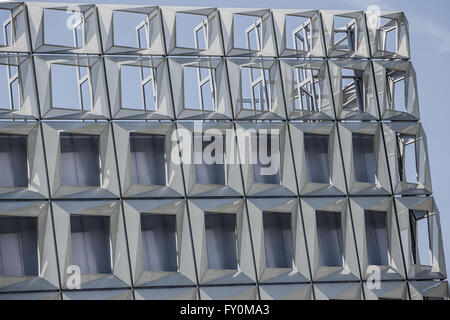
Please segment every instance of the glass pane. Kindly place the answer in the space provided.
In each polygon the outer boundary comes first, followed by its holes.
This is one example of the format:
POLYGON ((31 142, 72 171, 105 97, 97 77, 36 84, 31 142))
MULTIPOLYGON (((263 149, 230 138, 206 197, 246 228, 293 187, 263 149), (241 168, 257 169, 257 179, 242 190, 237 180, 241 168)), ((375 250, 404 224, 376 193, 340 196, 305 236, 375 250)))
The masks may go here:
MULTIPOLYGON (((44 44, 63 46, 70 47, 76 47, 75 39, 73 34, 74 30, 67 27, 67 20, 69 17, 67 10, 48 9, 44 9, 44 23, 43 27, 44 37, 44 44)), ((73 23, 76 23, 80 19, 78 15, 74 20, 73 23)))
MULTIPOLYGON (((276 138, 271 135, 266 136, 257 134, 257 140, 258 152, 257 163, 253 164, 253 168, 254 182, 256 183, 275 184, 280 185, 280 152, 279 147, 275 149, 275 145, 272 149, 272 139, 276 138), (261 155, 265 158, 266 159, 261 159, 261 155), (260 152, 260 147, 262 149, 260 152)), ((277 135, 276 139, 280 139, 277 135)))
MULTIPOLYGON (((196 48, 195 43, 195 39, 196 35, 194 29, 201 24, 207 17, 203 15, 184 13, 176 13, 176 46, 186 48, 196 48)), ((200 44, 202 44, 202 40, 200 40, 200 44)), ((204 49, 204 43, 203 46, 204 49)), ((202 49, 202 47, 199 48, 202 49)))
POLYGON ((236 214, 210 213, 205 213, 206 244, 208 261, 208 269, 233 270, 237 269, 236 230, 236 214))
POLYGON ((51 64, 51 83, 52 103, 52 107, 58 108, 81 109, 81 105, 79 99, 79 92, 77 74, 76 70, 76 66, 63 65, 55 64, 51 64))
POLYGON ((87 80, 82 83, 80 87, 81 91, 82 105, 83 110, 90 110, 92 109, 91 100, 91 93, 89 81, 87 80))
POLYGON ((11 99, 12 109, 15 110, 19 110, 21 101, 20 100, 19 82, 18 78, 11 83, 11 99))
POLYGON ((201 86, 202 101, 203 105, 203 110, 213 111, 214 109, 214 98, 210 82, 208 80, 208 82, 201 86))
POLYGON ((60 133, 61 165, 61 181, 62 185, 77 186, 100 186, 99 145, 99 136, 91 135, 85 135, 66 133, 60 133))
POLYGON ((266 267, 271 268, 292 268, 292 254, 293 248, 291 222, 291 213, 280 213, 264 212, 263 215, 264 239, 264 243, 266 262, 266 267))
POLYGON ((144 270, 157 272, 162 271, 169 271, 176 272, 177 270, 176 228, 176 215, 158 214, 141 214, 142 253, 142 255, 144 270))
POLYGON ((387 219, 387 212, 378 212, 367 210, 365 213, 365 217, 366 239, 367 247, 368 265, 388 266, 388 242, 387 219))
POLYGON ((0 175, 0 187, 28 187, 28 173, 27 150, 27 136, 11 135, 6 135, 2 134, 0 137, 0 165, 3 171, 0 175))
POLYGON ((121 98, 122 108, 142 110, 144 109, 142 92, 140 68, 135 66, 122 65, 120 68, 120 72, 121 98))
POLYGON ((153 80, 149 81, 144 85, 145 109, 147 110, 150 111, 156 111, 156 97, 154 93, 153 80))
MULTIPOLYGON (((215 163, 209 164, 205 163, 205 158, 201 156, 202 162, 201 164, 195 164, 195 168, 196 182, 200 184, 206 184, 225 185, 225 175, 224 160, 223 155, 219 155, 221 159, 221 163, 215 163)), ((202 150, 205 150, 206 147, 212 143, 215 143, 216 136, 215 138, 214 135, 210 141, 202 141, 202 150)), ((215 153, 221 151, 214 148, 214 152, 210 153, 207 153, 207 156, 212 156, 212 159, 207 159, 211 161, 217 157, 215 153)), ((224 143, 224 139, 222 139, 222 143, 224 143)), ((225 149, 222 147, 222 151, 225 149)))
POLYGON ((184 108, 191 109, 200 110, 201 108, 199 89, 198 74, 198 68, 192 67, 184 67, 183 70, 184 94, 184 108))
POLYGON ((166 185, 165 162, 165 137, 163 136, 134 133, 130 133, 131 172, 132 184, 155 185, 159 185, 163 186, 166 185))
POLYGON ((114 34, 113 42, 115 46, 121 46, 135 48, 140 48, 139 43, 138 45, 137 26, 140 25, 148 16, 145 14, 115 10, 113 13, 113 36, 114 34))
POLYGON ((206 48, 205 30, 205 27, 203 27, 196 31, 196 34, 195 34, 197 42, 196 48, 198 49, 205 50, 206 48))
POLYGON ((374 136, 365 134, 353 133, 352 137, 353 145, 353 153, 354 167, 355 181, 367 183, 375 183, 376 167, 375 161, 374 140, 374 136))
POLYGON ((12 43, 10 43, 10 39, 12 38, 11 33, 11 23, 9 23, 5 25, 6 21, 11 18, 11 11, 9 10, 0 9, 0 23, 3 27, 3 28, 0 33, 0 45, 4 46, 8 46, 12 43))
POLYGON ((38 276, 39 272, 38 259, 38 248, 37 221, 37 217, 14 217, 2 216, 0 219, 0 276, 38 276))
POLYGON ((306 133, 304 135, 304 142, 306 159, 307 169, 307 178, 308 182, 329 184, 330 182, 329 153, 328 151, 329 145, 329 137, 326 135, 322 135, 306 133))
POLYGON ((316 214, 317 229, 318 233, 319 255, 319 263, 321 266, 336 267, 342 267, 343 263, 342 258, 342 238, 341 215, 339 212, 331 212, 317 211, 316 214))
POLYGON ((71 233, 71 239, 72 259, 71 264, 79 266, 82 274, 107 274, 111 273, 110 244, 109 234, 110 226, 110 218, 105 216, 70 215, 71 233))
POLYGON ((138 47, 142 49, 146 49, 149 48, 148 42, 148 38, 146 28, 146 27, 144 24, 138 31, 138 47))
POLYGON ((413 254, 414 264, 425 265, 431 265, 431 259, 430 240, 428 222, 428 212, 420 210, 410 210, 410 216, 412 235, 412 250, 413 254))

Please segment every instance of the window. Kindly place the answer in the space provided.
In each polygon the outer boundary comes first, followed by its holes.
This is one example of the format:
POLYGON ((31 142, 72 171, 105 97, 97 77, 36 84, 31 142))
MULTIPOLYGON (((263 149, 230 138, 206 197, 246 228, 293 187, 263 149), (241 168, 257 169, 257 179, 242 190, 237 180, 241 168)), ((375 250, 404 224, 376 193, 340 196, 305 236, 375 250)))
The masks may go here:
POLYGON ((387 212, 379 212, 367 210, 365 212, 365 218, 366 240, 367 248, 368 264, 371 265, 385 266, 389 265, 388 260, 388 242, 387 219, 387 212))
POLYGON ((344 110, 354 111, 364 112, 363 103, 363 71, 344 68, 342 70, 342 105, 344 110))
POLYGON ((118 46, 144 49, 149 47, 149 20, 147 14, 115 10, 113 13, 113 33, 114 37, 113 41, 115 46, 118 46))
POLYGON ((208 259, 208 269, 233 270, 237 269, 237 257, 236 216, 235 214, 215 213, 205 213, 206 246, 208 259))
POLYGON ((304 144, 306 160, 307 172, 307 181, 313 183, 319 183, 330 184, 329 152, 329 137, 326 135, 324 135, 305 133, 304 136, 304 144))
POLYGON ((397 52, 398 25, 397 21, 393 19, 380 18, 379 24, 382 26, 377 29, 378 37, 378 46, 379 50, 391 52, 397 52))
POLYGON ((256 137, 257 143, 257 147, 256 164, 253 164, 253 170, 254 182, 257 183, 273 184, 280 185, 280 158, 279 141, 272 147, 273 140, 279 140, 279 136, 273 136, 273 138, 271 134, 264 135, 257 134, 256 137))
POLYGON ((242 105, 244 109, 263 111, 269 111, 271 103, 271 92, 269 84, 270 75, 268 69, 266 69, 255 67, 241 67, 241 73, 242 101, 242 105))
POLYGON ((266 267, 271 268, 292 268, 293 245, 291 223, 291 213, 283 213, 263 212, 264 243, 266 262, 266 267))
POLYGON ((200 50, 208 50, 208 19, 206 16, 197 14, 184 13, 176 13, 176 47, 199 49, 200 50))
POLYGON ((351 18, 344 17, 338 16, 334 16, 334 43, 335 49, 339 50, 348 51, 355 51, 357 47, 356 26, 356 20, 351 18))
POLYGON ((38 276, 38 247, 37 224, 37 218, 33 217, 12 217, 2 216, 0 219, 0 276, 7 276, 11 277, 16 276, 38 276))
POLYGON ((396 110, 400 111, 402 110, 406 110, 406 104, 407 100, 406 95, 406 80, 407 76, 405 71, 395 70, 387 70, 386 77, 387 75, 386 97, 387 95, 387 108, 390 110, 396 110))
POLYGON ((366 183, 375 183, 376 168, 374 146, 374 136, 365 134, 353 133, 352 137, 353 151, 354 169, 355 181, 366 183))
POLYGON ((262 23, 261 18, 254 16, 247 15, 243 14, 233 14, 233 24, 234 34, 233 32, 234 47, 237 48, 257 51, 261 50, 262 38, 262 23))
POLYGON ((207 111, 214 111, 216 107, 215 86, 215 69, 211 66, 210 68, 202 67, 195 67, 185 66, 183 69, 184 93, 184 107, 187 109, 191 109, 207 111), (193 93, 197 91, 197 95, 193 93))
POLYGON ((404 181, 415 182, 418 178, 417 174, 416 145, 416 137, 411 135, 406 135, 398 133, 396 134, 397 138, 398 158, 398 172, 400 181, 404 181))
POLYGON ((322 266, 333 267, 342 267, 343 263, 342 236, 341 213, 337 212, 316 211, 316 216, 318 235, 319 264, 322 266))
POLYGON ((429 216, 429 212, 420 210, 409 210, 410 218, 410 223, 412 242, 412 248, 413 263, 419 265, 431 265, 431 250, 430 233, 429 216))
POLYGON ((51 73, 51 88, 52 106, 58 108, 85 110, 92 110, 92 91, 90 77, 90 71, 88 67, 57 64, 52 64, 50 69, 51 73))
POLYGON ((3 171, 0 177, 0 187, 28 187, 28 173, 27 150, 27 136, 0 134, 0 165, 3 171))
POLYGON ((100 186, 100 170, 99 147, 99 137, 94 135, 87 135, 67 133, 60 133, 61 165, 61 181, 62 185, 77 186, 100 186))
POLYGON ((84 14, 80 12, 70 12, 65 9, 44 9, 44 23, 43 27, 44 33, 44 43, 49 45, 62 46, 74 48, 82 48, 84 45, 84 14), (70 23, 72 28, 68 28, 68 23, 70 23), (69 16, 73 14, 73 18, 69 16))
POLYGON ((311 19, 304 17, 286 15, 285 26, 286 24, 286 47, 294 50, 309 52, 311 49, 312 44, 311 31, 311 19), (291 38, 287 36, 291 34, 291 38))
POLYGON ((132 109, 143 110, 156 111, 156 90, 154 78, 155 76, 155 72, 154 68, 122 65, 120 68, 121 94, 121 102, 123 108, 132 109))
POLYGON ((2 26, 2 30, 0 33, 0 46, 11 46, 12 44, 12 31, 13 33, 12 26, 11 11, 9 10, 4 9, 0 9, 0 23, 2 26))
POLYGON ((166 185, 165 154, 165 137, 161 135, 152 135, 136 133, 130 133, 131 174, 131 179, 133 184, 152 185, 159 185, 164 186, 166 185))
POLYGON ((80 267, 82 274, 106 274, 111 273, 110 244, 110 218, 107 216, 70 215, 71 233, 72 265, 76 265, 80 267))
POLYGON ((141 214, 142 253, 142 255, 144 270, 157 272, 164 271, 177 272, 177 256, 176 233, 176 215, 160 214, 141 214))
POLYGON ((319 112, 320 97, 319 72, 315 70, 308 68, 293 68, 294 76, 294 108, 297 110, 314 111, 319 112))
MULTIPOLYGON (((202 156, 204 151, 210 144, 215 143, 216 136, 212 136, 210 141, 202 140, 202 153, 198 159, 203 163, 199 164, 195 164, 195 168, 196 182, 200 184, 206 184, 225 185, 225 177, 224 154, 224 147, 222 147, 222 155, 216 155, 216 152, 221 152, 217 148, 212 152, 206 152, 205 155, 213 157, 211 159, 207 159, 202 156), (205 160, 209 162, 214 161, 213 163, 207 163, 205 160), (220 157, 220 161, 215 160, 220 157)), ((224 146, 223 136, 222 139, 222 145, 224 146)))
POLYGON ((19 67, 12 65, 0 65, 0 108, 5 109, 15 110, 19 110, 22 104, 21 93, 19 82, 19 67))

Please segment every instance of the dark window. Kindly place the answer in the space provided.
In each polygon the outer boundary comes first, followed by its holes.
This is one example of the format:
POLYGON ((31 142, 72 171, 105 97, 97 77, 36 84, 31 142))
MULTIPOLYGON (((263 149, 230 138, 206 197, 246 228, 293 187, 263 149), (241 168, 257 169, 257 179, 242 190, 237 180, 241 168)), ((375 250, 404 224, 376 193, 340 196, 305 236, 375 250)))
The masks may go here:
POLYGON ((0 175, 0 186, 5 187, 27 187, 28 185, 27 147, 27 136, 11 135, 0 135, 0 165, 2 169, 2 173, 0 175))
POLYGON ((205 216, 206 244, 208 260, 208 267, 211 269, 237 269, 236 231, 236 214, 212 213, 206 213, 205 216))
POLYGON ((266 267, 271 268, 292 268, 292 256, 293 244, 292 240, 291 217, 291 213, 280 213, 264 212, 263 215, 264 239, 264 243, 266 262, 266 267))
POLYGON ((342 245, 342 237, 341 214, 338 212, 333 212, 317 211, 316 215, 319 247, 319 262, 321 266, 336 267, 343 267, 342 258, 343 254, 342 245))
POLYGON ((319 183, 330 184, 329 152, 329 138, 327 135, 323 135, 304 133, 304 143, 306 159, 307 169, 307 181, 314 183, 319 183))
POLYGON ((367 245, 368 265, 373 265, 388 266, 388 242, 387 219, 387 214, 384 212, 379 212, 367 210, 365 214, 366 241, 367 245))
POLYGON ((374 145, 374 136, 365 134, 353 133, 352 139, 353 141, 353 147, 354 167, 355 181, 367 183, 375 183, 376 167, 374 145))

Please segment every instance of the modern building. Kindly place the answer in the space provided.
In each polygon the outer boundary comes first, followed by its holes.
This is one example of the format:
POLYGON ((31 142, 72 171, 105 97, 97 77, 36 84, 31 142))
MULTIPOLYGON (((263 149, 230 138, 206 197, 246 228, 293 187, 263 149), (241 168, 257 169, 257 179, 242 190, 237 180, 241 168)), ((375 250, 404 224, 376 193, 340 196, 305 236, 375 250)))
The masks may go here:
POLYGON ((247 9, 1 2, 0 7, 0 168, 0 299, 449 299, 438 209, 433 198, 425 132, 421 126, 415 72, 409 55, 408 21, 402 12, 381 12, 247 9), (210 153, 217 161, 209 163, 200 155, 210 153))

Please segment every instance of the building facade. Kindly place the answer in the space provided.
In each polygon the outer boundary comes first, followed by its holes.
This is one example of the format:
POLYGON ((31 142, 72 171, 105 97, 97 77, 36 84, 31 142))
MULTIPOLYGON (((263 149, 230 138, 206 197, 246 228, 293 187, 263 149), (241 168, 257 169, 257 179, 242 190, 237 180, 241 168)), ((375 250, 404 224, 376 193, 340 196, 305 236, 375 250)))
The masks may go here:
POLYGON ((449 299, 439 215, 433 196, 425 133, 421 125, 415 71, 410 61, 408 21, 402 12, 383 12, 170 7, 119 5, 82 5, 9 2, 0 4, 0 119, 0 261, 0 299, 435 299, 449 299))

